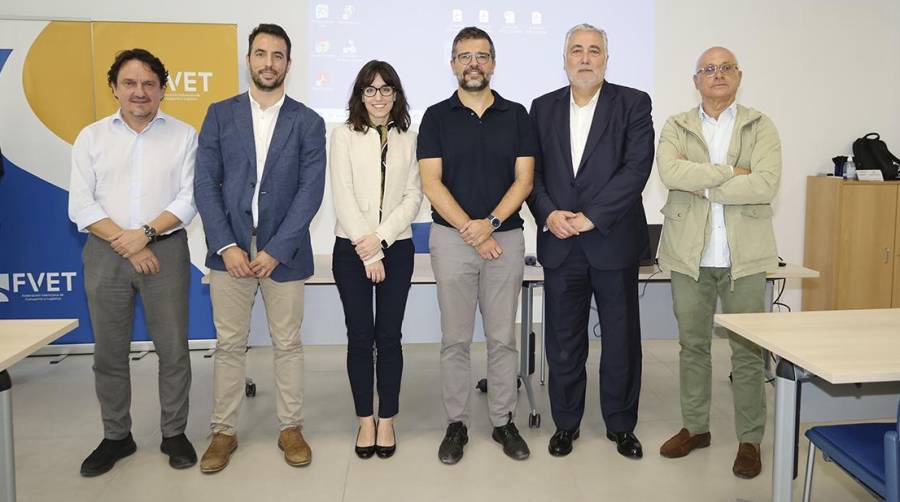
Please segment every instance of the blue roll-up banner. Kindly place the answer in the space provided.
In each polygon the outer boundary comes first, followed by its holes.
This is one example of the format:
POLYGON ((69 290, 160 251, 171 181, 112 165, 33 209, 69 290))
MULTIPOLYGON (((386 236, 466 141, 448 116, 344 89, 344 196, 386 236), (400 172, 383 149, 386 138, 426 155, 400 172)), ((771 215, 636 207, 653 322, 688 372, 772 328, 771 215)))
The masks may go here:
MULTIPOLYGON (((82 250, 87 234, 79 233, 67 214, 71 145, 81 128, 109 114, 105 81, 96 84, 95 68, 106 69, 111 61, 93 61, 105 48, 95 46, 103 35, 122 33, 122 49, 142 46, 159 55, 172 75, 205 71, 208 86, 196 92, 186 92, 170 80, 167 91, 176 98, 164 103, 165 110, 198 128, 202 115, 196 111, 237 92, 236 27, 232 25, 186 25, 155 23, 133 23, 134 31, 146 44, 128 38, 131 23, 60 22, 28 20, 0 20, 0 97, 3 119, 0 123, 0 142, 4 174, 0 181, 0 319, 78 318, 80 327, 59 339, 56 344, 92 344, 93 337, 84 288, 82 250), (184 40, 181 36, 171 36, 172 30, 206 28, 217 46, 216 61, 208 55, 192 55, 193 60, 186 62, 175 57, 167 58, 165 45, 154 47, 155 39, 184 40), (159 37, 147 36, 148 31, 158 30, 159 37)), ((192 267, 189 319, 190 339, 215 339, 208 286, 201 284, 205 247, 199 216, 188 227, 192 267)), ((139 294, 135 302, 134 341, 148 340, 139 294)))

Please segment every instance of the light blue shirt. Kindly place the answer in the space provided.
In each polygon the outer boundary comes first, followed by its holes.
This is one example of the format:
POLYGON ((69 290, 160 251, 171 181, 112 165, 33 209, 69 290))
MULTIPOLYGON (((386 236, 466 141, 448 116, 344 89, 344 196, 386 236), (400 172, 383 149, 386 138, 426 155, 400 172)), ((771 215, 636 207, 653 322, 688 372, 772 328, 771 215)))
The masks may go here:
POLYGON ((197 212, 193 199, 194 164, 197 147, 197 136, 193 127, 160 111, 152 121, 139 133, 131 129, 123 119, 119 111, 90 125, 80 132, 72 148, 72 166, 69 190, 68 215, 81 232, 87 232, 87 227, 107 217, 124 229, 135 229, 151 222, 163 212, 168 210, 182 222, 168 233, 187 226, 197 212))

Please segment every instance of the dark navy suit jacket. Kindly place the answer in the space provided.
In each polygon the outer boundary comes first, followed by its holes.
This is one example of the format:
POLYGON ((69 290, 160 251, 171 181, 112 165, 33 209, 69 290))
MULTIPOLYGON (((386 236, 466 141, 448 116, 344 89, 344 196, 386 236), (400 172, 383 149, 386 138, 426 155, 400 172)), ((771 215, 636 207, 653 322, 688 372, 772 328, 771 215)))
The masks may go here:
POLYGON ((562 265, 574 245, 580 245, 593 269, 614 270, 634 266, 640 259, 649 257, 649 239, 641 194, 650 174, 654 153, 654 134, 651 115, 651 100, 646 92, 605 82, 601 89, 581 162, 576 173, 571 154, 569 114, 570 106, 570 90, 568 86, 534 99, 530 113, 539 140, 540 153, 536 161, 533 191, 528 199, 528 205, 535 218, 538 229, 537 245, 538 259, 545 268, 556 268, 562 265), (543 229, 550 213, 558 209, 584 213, 596 229, 563 240, 543 229))
MULTIPOLYGON (((312 110, 286 96, 275 125, 260 185, 257 246, 279 261, 270 278, 279 282, 304 279, 313 274, 313 258, 308 227, 322 202, 325 180, 325 127, 323 119, 312 110)), ((234 242, 242 249, 249 252, 253 221, 251 204, 257 180, 255 143, 249 95, 244 93, 210 106, 198 138, 199 145, 195 169, 194 196, 204 227, 208 250, 206 264, 211 269, 225 271, 225 264, 216 251, 234 242)))

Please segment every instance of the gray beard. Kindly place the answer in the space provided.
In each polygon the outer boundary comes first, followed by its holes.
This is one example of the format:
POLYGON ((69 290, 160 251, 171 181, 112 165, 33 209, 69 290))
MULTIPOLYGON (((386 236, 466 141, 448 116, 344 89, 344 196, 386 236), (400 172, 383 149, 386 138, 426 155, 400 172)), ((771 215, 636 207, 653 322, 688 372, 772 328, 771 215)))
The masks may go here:
POLYGON ((458 79, 461 88, 467 91, 476 92, 481 91, 488 87, 490 82, 490 78, 486 74, 482 73, 482 77, 481 81, 466 80, 464 75, 458 79))

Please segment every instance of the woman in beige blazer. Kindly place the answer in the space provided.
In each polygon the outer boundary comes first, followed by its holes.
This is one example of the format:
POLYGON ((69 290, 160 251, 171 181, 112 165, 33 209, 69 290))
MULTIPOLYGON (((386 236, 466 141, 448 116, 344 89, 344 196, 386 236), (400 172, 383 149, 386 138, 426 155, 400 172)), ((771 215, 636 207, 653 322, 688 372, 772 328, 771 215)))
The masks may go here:
POLYGON ((406 97, 397 74, 389 63, 373 60, 363 66, 354 83, 348 105, 349 119, 332 133, 329 159, 332 190, 337 219, 333 255, 333 273, 343 306, 348 335, 347 367, 359 423, 355 451, 360 458, 368 458, 375 454, 382 458, 390 457, 397 448, 392 421, 397 413, 403 361, 401 342, 401 328, 413 271, 414 256, 411 223, 417 214, 422 200, 421 184, 416 159, 416 135, 409 130, 410 119, 406 97), (377 424, 373 415, 373 372, 377 379, 379 408, 377 424), (375 307, 373 312, 373 291, 375 296, 375 307))

